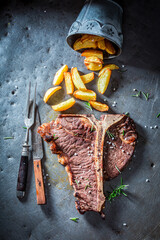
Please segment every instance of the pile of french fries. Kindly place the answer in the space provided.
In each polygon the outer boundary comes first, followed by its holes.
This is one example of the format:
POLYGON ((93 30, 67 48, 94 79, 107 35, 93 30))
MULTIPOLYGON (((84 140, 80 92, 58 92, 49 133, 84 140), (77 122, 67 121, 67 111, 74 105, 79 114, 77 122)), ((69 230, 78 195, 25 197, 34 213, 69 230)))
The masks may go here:
MULTIPOLYGON (((46 92, 43 99, 46 104, 50 98, 56 92, 63 88, 62 87, 57 85, 61 84, 63 80, 65 81, 66 91, 68 95, 73 95, 74 96, 63 102, 59 104, 51 106, 54 111, 64 111, 70 108, 74 105, 76 101, 75 101, 74 97, 80 100, 89 102, 90 106, 97 110, 102 112, 104 111, 108 111, 109 108, 108 105, 101 103, 96 101, 97 96, 95 92, 91 90, 87 89, 85 84, 90 82, 93 81, 94 77, 94 72, 89 73, 85 75, 80 75, 77 69, 77 67, 72 68, 70 73, 68 70, 68 66, 64 65, 57 71, 55 75, 53 81, 53 85, 56 87, 49 88, 46 92), (76 88, 78 90, 73 90, 76 88)), ((103 94, 107 88, 107 87, 109 83, 111 74, 111 70, 118 69, 118 66, 117 66, 113 64, 109 64, 105 66, 104 66, 99 73, 98 84, 98 91, 103 94)))
MULTIPOLYGON (((89 73, 85 75, 80 75, 76 67, 72 68, 70 73, 68 70, 68 66, 64 65, 57 71, 54 77, 53 84, 55 87, 48 89, 44 96, 44 102, 47 103, 47 102, 53 94, 62 88, 61 86, 56 86, 61 84, 64 78, 65 81, 66 91, 69 95, 73 94, 73 97, 59 104, 51 106, 54 111, 64 111, 70 108, 74 105, 76 101, 75 101, 74 97, 81 100, 89 102, 90 106, 99 111, 108 111, 109 106, 96 101, 96 94, 94 91, 87 89, 85 84, 91 82, 94 78, 94 72, 89 73), (74 91, 75 87, 77 90, 74 91)), ((103 66, 103 51, 106 51, 108 54, 113 55, 117 52, 116 51, 112 43, 108 40, 103 37, 99 36, 85 34, 81 36, 83 37, 77 39, 73 46, 74 50, 87 49, 82 52, 81 56, 85 57, 84 62, 88 70, 95 71, 99 71, 98 80, 97 86, 99 93, 104 94, 107 88, 110 81, 111 75, 112 70, 119 69, 119 67, 114 64, 110 64, 103 66)))

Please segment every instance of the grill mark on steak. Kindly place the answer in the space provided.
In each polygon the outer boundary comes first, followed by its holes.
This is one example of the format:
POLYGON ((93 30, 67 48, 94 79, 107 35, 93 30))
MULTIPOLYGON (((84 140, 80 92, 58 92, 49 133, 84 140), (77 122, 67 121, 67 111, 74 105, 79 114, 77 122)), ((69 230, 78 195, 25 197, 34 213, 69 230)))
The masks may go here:
POLYGON ((58 159, 60 163, 64 165, 69 177, 69 181, 75 191, 74 196, 78 199, 75 201, 77 210, 81 213, 92 210, 94 211, 101 212, 105 201, 105 198, 103 192, 103 180, 108 180, 117 176, 119 173, 115 166, 115 165, 121 170, 125 167, 132 155, 134 150, 135 141, 137 137, 134 124, 132 120, 124 115, 109 115, 111 114, 102 115, 100 121, 96 119, 93 115, 77 115, 71 114, 65 115, 59 115, 59 116, 56 120, 49 123, 41 125, 38 129, 38 133, 44 138, 44 140, 50 144, 50 148, 52 152, 58 154, 58 159), (110 139, 106 133, 106 129, 115 135, 115 139, 110 139), (95 131, 92 131, 94 125, 95 131), (122 149, 123 148, 124 152, 122 155, 122 149))

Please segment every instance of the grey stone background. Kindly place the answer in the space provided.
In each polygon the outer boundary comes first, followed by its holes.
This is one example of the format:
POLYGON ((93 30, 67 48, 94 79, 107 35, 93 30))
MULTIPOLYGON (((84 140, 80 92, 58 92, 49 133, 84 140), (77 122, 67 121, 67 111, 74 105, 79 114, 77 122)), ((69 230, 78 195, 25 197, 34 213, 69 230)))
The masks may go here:
MULTIPOLYGON (((16 197, 16 185, 22 144, 25 132, 23 128, 28 82, 32 81, 32 87, 36 81, 38 85, 37 101, 42 122, 47 122, 55 118, 58 113, 54 113, 50 106, 44 103, 42 99, 45 92, 52 84, 54 74, 64 63, 71 67, 77 66, 81 73, 89 73, 83 63, 83 58, 77 53, 70 49, 65 40, 70 26, 77 16, 84 2, 80 1, 36 0, 38 1, 4 1, 0 11, 0 100, 1 112, 0 125, 1 129, 0 146, 1 153, 0 164, 0 240, 19 240, 23 239, 38 240, 50 239, 61 240, 120 240, 160 240, 160 179, 159 175, 160 169, 159 153, 160 145, 160 118, 155 117, 160 111, 160 86, 159 82, 160 70, 159 56, 160 50, 159 27, 160 23, 159 13, 160 1, 142 0, 129 1, 125 0, 121 2, 124 10, 123 28, 124 40, 122 55, 108 63, 115 63, 120 66, 124 65, 125 73, 113 72, 109 86, 104 96, 98 95, 98 101, 106 98, 111 112, 119 113, 128 112, 136 123, 139 136, 139 141, 137 145, 135 155, 131 162, 122 174, 125 184, 130 184, 127 191, 128 197, 119 197, 113 203, 106 202, 106 219, 102 220, 98 213, 90 212, 80 216, 75 207, 72 187, 69 186, 67 174, 58 162, 56 156, 50 154, 49 147, 45 143, 44 172, 47 206, 37 206, 32 159, 30 159, 26 198, 20 202, 16 197), (134 88, 151 94, 147 102, 144 97, 138 98, 131 97, 134 88), (69 217, 79 217, 79 223, 71 222, 69 217), (4 137, 14 136, 14 139, 4 140, 4 137), (111 106, 115 101, 117 102, 116 107, 111 106), (157 124, 158 128, 154 128, 157 124)), ((72 109, 65 112, 90 113, 83 103, 78 102, 72 109)), ((109 190, 110 186, 117 186, 120 182, 120 176, 105 184, 105 191, 109 190)), ((88 85, 88 89, 96 89, 96 80, 88 85)), ((66 97, 64 91, 55 101, 60 101, 66 97)), ((99 119, 100 113, 92 111, 99 119)))

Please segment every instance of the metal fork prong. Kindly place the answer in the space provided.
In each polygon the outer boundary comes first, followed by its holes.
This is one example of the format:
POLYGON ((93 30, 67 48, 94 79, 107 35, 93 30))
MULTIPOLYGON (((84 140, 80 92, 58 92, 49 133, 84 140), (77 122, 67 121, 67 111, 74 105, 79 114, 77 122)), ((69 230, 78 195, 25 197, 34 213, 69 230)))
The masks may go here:
POLYGON ((24 117, 28 118, 29 117, 29 113, 30 101, 30 94, 31 86, 31 82, 29 82, 28 96, 27 104, 26 109, 26 116, 24 117))
POLYGON ((36 103, 36 93, 37 83, 35 83, 34 96, 33 102, 33 106, 32 117, 31 116, 32 120, 32 126, 33 124, 35 119, 35 115, 36 103))

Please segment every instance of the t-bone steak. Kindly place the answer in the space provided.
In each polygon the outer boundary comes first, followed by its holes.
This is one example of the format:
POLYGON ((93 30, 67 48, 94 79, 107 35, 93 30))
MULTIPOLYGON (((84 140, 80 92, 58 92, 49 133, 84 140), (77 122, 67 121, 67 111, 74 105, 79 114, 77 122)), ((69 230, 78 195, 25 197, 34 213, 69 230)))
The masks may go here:
POLYGON ((51 153, 58 154, 59 162, 64 165, 69 177, 69 181, 74 189, 74 196, 78 199, 75 201, 77 210, 81 213, 88 211, 94 211, 102 213, 102 211, 105 201, 105 197, 103 191, 103 181, 111 179, 115 177, 119 174, 118 170, 122 170, 130 160, 134 150, 137 137, 133 120, 127 116, 122 114, 109 114, 101 116, 100 120, 98 120, 92 115, 66 114, 62 114, 57 117, 55 121, 54 120, 49 123, 44 123, 38 128, 38 132, 45 141, 50 144, 51 153))

